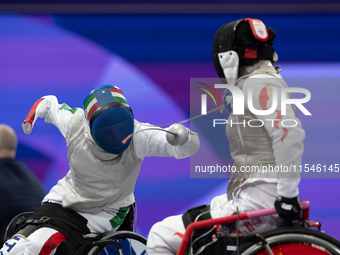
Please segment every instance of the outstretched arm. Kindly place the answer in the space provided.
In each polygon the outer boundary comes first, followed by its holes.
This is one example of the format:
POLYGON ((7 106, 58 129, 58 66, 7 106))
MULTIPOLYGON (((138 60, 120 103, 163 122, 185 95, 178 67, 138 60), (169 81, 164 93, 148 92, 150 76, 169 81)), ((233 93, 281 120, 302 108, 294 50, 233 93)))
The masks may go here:
POLYGON ((71 109, 68 105, 64 104, 59 104, 57 98, 54 96, 48 95, 50 96, 45 96, 36 101, 27 116, 22 125, 23 130, 25 134, 30 134, 36 121, 38 117, 45 119, 45 122, 54 124, 60 131, 64 137, 65 137, 68 124, 73 115, 77 110, 78 108, 71 109))
MULTIPOLYGON (((195 153, 196 153, 199 148, 199 139, 197 134, 193 132, 186 128, 185 129, 188 133, 188 140, 183 144, 179 146, 174 146, 170 144, 166 138, 167 132, 163 131, 161 128, 147 124, 137 123, 135 127, 134 142, 134 148, 138 157, 141 159, 145 157, 173 157, 179 159, 189 157, 195 153)), ((172 131, 175 130, 171 128, 164 129, 172 131)))

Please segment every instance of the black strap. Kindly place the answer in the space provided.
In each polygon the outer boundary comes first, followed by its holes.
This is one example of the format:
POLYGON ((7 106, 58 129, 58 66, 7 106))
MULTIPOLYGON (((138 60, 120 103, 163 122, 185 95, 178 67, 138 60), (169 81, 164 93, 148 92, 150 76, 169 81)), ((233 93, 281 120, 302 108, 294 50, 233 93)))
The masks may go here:
POLYGON ((80 231, 81 231, 83 235, 91 233, 89 229, 87 227, 87 219, 86 219, 76 212, 68 208, 66 208, 62 207, 62 205, 54 203, 45 203, 40 207, 35 211, 35 212, 30 218, 36 219, 41 217, 46 216, 54 220, 62 221, 65 222, 71 226, 78 229, 80 231))
POLYGON ((58 231, 62 234, 77 247, 79 247, 85 242, 83 235, 89 234, 91 232, 87 227, 87 220, 83 217, 71 209, 65 208, 58 204, 52 203, 45 203, 40 207, 30 216, 27 219, 18 229, 17 233, 26 236, 26 237, 38 229, 42 227, 48 227, 54 229, 58 231))

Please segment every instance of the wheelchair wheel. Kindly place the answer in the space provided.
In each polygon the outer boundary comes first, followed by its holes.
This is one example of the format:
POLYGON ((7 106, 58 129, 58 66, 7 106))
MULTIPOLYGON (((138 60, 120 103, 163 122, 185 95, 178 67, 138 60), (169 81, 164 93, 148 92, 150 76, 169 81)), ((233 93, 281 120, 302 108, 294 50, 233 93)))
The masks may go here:
MULTIPOLYGON (((333 254, 340 254, 340 242, 336 239, 326 234, 316 230, 301 228, 283 228, 266 232, 256 237, 251 237, 252 241, 245 241, 240 247, 240 254, 245 255, 263 254, 268 254, 264 246, 263 241, 267 242, 271 250, 274 255, 283 254, 281 255, 288 254, 293 255, 297 254, 301 255, 306 254, 320 255, 333 254), (263 240, 260 240, 262 236, 263 240)), ((237 255, 237 252, 232 253, 237 255)))
POLYGON ((94 247, 89 251, 88 255, 146 255, 146 244, 147 240, 142 236, 133 232, 127 231, 118 231, 111 234, 108 234, 98 241, 94 242, 93 245, 94 247))

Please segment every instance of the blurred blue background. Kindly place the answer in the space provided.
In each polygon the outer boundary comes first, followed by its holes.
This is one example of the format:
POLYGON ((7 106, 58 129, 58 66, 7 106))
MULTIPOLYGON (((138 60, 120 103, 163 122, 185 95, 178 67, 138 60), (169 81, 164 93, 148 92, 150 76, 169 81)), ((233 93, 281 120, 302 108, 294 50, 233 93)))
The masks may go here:
MULTIPOLYGON (((305 106, 312 111, 312 117, 299 116, 306 131, 304 163, 339 164, 339 101, 340 87, 325 78, 340 78, 340 23, 339 6, 336 1, 327 1, 320 7, 317 1, 277 1, 275 5, 264 1, 232 1, 227 4, 222 1, 199 2, 185 1, 177 5, 175 1, 150 1, 144 5, 136 1, 130 5, 117 1, 36 1, 0 1, 0 122, 12 125, 19 137, 18 159, 24 161, 43 183, 47 191, 68 172, 67 149, 64 139, 56 127, 38 120, 31 134, 26 136, 22 131, 21 124, 35 101, 45 95, 56 95, 61 103, 66 103, 71 107, 82 107, 83 98, 95 87, 106 84, 116 85, 122 89, 138 121, 160 125, 184 120, 190 116, 190 78, 217 78, 211 59, 212 40, 219 27, 228 22, 241 18, 251 17, 260 19, 276 31, 277 37, 274 43, 284 78, 320 78, 320 84, 309 87, 313 99, 305 106)), ((179 160, 168 158, 148 158, 144 160, 135 191, 138 210, 137 231, 146 237, 151 225, 168 216, 182 213, 190 207, 209 202, 213 196, 226 192, 227 179, 190 179, 189 159, 179 160)), ((340 239, 339 173, 334 173, 333 178, 302 179, 300 189, 300 199, 311 201, 311 219, 321 221, 324 231, 340 239)), ((201 148, 207 157, 215 157, 207 138, 201 135, 201 148)))

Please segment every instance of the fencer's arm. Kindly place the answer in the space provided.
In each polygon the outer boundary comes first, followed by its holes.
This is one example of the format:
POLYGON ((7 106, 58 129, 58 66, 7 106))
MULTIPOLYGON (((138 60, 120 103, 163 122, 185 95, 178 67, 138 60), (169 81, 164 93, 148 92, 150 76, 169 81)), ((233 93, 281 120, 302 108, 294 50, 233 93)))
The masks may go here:
POLYGON ((149 124, 139 123, 135 125, 134 137, 133 135, 134 142, 133 143, 136 154, 138 158, 142 159, 145 157, 173 157, 177 159, 185 158, 190 156, 197 152, 200 144, 198 135, 188 129, 188 139, 183 145, 179 146, 173 146, 169 144, 166 138, 167 133, 161 130, 161 128, 153 126, 149 124))
MULTIPOLYGON (((255 115, 257 119, 262 120, 265 128, 273 141, 273 148, 275 160, 277 166, 288 166, 292 171, 295 167, 296 171, 287 172, 279 171, 279 176, 277 192, 279 196, 290 198, 296 197, 299 193, 298 186, 300 182, 300 173, 298 170, 301 163, 302 154, 304 150, 303 141, 305 137, 305 133, 302 127, 300 120, 296 118, 295 113, 291 105, 288 105, 286 115, 281 115, 281 105, 280 98, 278 95, 278 105, 275 111, 269 115, 255 115), (297 125, 293 127, 293 125, 285 126, 282 125, 282 121, 286 119, 294 120, 297 125)), ((274 89, 277 88, 279 96, 280 90, 283 86, 279 80, 271 78, 268 83, 268 80, 256 78, 248 78, 243 86, 243 90, 246 102, 248 102, 247 94, 247 90, 251 87, 253 91, 253 105, 255 109, 262 110, 270 109, 272 105, 272 100, 268 100, 272 97, 268 84, 274 89)), ((292 121, 287 121, 286 123, 292 123, 292 121)))
POLYGON ((65 137, 68 124, 73 115, 77 108, 72 109, 65 104, 59 104, 57 99, 55 96, 49 95, 50 96, 45 96, 37 100, 31 109, 22 125, 23 130, 26 134, 30 134, 38 117, 45 119, 45 122, 53 124, 58 128, 64 137, 65 137))

